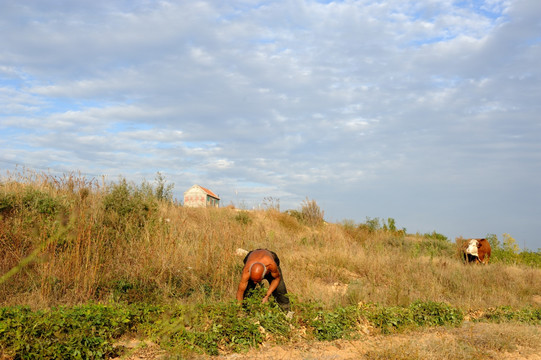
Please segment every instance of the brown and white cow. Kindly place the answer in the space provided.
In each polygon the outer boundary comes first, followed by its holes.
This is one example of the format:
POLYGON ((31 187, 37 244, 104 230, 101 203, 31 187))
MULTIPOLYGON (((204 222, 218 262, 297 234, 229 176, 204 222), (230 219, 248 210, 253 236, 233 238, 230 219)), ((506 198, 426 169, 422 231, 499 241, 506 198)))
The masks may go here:
POLYGON ((487 264, 491 255, 491 248, 489 242, 484 238, 482 239, 470 239, 465 241, 462 248, 463 252, 464 261, 467 263, 471 263, 471 262, 487 264))

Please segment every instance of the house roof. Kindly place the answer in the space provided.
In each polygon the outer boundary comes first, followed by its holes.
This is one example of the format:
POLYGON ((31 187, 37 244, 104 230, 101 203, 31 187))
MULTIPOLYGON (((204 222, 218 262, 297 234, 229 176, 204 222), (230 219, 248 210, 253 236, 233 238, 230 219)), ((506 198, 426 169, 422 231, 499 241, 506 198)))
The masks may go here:
POLYGON ((198 186, 201 188, 209 195, 217 199, 218 199, 220 198, 216 195, 210 190, 201 186, 198 186))
POLYGON ((210 196, 219 200, 220 200, 220 198, 210 190, 206 188, 199 185, 193 185, 192 188, 195 187, 197 187, 201 189, 210 196))

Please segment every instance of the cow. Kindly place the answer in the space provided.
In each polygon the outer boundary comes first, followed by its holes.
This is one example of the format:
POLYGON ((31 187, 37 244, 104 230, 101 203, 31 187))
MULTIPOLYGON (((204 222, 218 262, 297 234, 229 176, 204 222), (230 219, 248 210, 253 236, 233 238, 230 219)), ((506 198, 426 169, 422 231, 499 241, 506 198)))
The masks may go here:
POLYGON ((489 242, 484 238, 482 239, 470 239, 463 242, 462 247, 462 252, 463 258, 465 263, 470 263, 474 262, 477 263, 488 264, 489 259, 491 255, 491 248, 489 242))

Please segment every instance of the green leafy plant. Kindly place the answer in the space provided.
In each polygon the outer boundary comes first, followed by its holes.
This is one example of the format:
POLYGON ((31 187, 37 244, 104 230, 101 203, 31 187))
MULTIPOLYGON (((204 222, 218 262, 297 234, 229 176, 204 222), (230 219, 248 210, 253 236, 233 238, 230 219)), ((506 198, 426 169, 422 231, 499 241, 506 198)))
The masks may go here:
POLYGON ((133 307, 121 307, 98 305, 93 304, 68 308, 61 307, 33 312, 26 307, 0 308, 0 348, 15 358, 34 359, 52 358, 97 359, 118 356, 121 349, 115 347, 112 341, 128 331, 133 330, 136 325, 142 321, 147 321, 148 311, 133 307))
POLYGON ((353 306, 344 308, 340 307, 330 311, 321 310, 316 313, 314 318, 310 320, 309 325, 313 327, 316 339, 328 341, 343 338, 348 338, 356 329, 356 325, 359 318, 359 313, 357 308, 353 306))

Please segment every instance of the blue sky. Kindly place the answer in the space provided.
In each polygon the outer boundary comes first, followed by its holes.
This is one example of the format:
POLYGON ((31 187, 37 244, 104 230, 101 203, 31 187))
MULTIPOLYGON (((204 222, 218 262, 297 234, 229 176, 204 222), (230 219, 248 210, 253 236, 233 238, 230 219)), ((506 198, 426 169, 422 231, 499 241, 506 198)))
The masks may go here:
POLYGON ((279 199, 281 210, 298 209, 305 198, 316 199, 329 222, 352 220, 361 224, 367 217, 392 218, 409 232, 439 232, 450 238, 510 234, 522 248, 541 249, 541 236, 538 226, 541 215, 541 69, 541 2, 534 0, 442 1, 427 0, 407 1, 137 1, 48 2, 36 1, 0 2, 0 169, 7 171, 17 165, 60 174, 77 171, 91 177, 104 175, 113 182, 122 176, 134 182, 153 181, 158 170, 173 184, 177 199, 193 184, 203 185, 221 196, 223 203, 251 208, 259 206, 267 196, 279 199))

